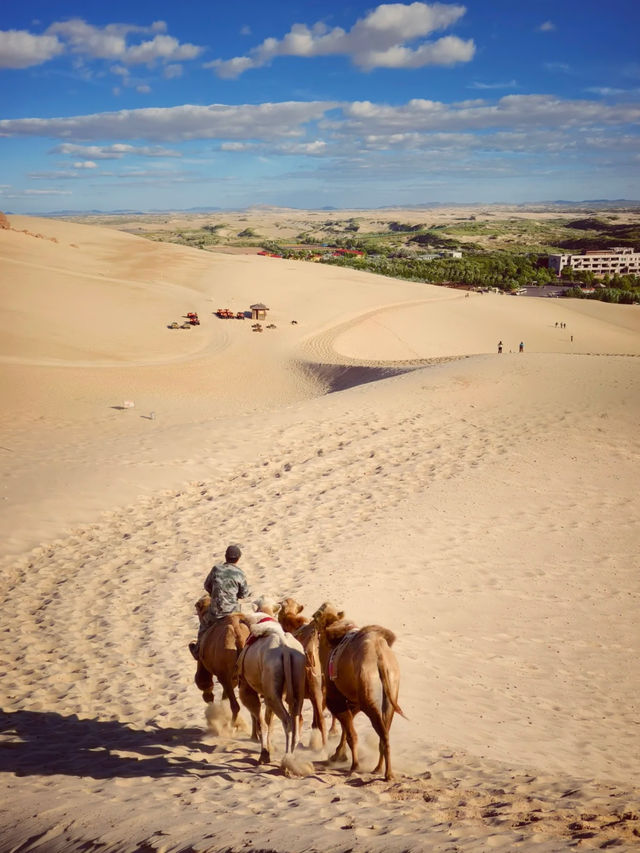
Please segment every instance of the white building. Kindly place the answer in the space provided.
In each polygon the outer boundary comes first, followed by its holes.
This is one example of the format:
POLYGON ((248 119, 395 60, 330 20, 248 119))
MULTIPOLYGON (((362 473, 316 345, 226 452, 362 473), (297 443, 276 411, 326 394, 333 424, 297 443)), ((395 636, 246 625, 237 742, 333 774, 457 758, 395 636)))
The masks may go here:
POLYGON ((549 268, 555 270, 559 276, 563 269, 569 266, 575 271, 589 271, 597 275, 630 273, 635 274, 640 274, 640 253, 629 247, 613 247, 608 250, 585 251, 580 254, 555 254, 549 256, 549 268))

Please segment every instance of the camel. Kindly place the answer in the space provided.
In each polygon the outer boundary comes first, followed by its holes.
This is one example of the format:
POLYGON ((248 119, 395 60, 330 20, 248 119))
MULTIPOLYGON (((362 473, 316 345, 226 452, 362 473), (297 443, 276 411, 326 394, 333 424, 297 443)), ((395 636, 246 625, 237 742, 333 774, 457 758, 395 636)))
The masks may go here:
POLYGON ((259 611, 252 614, 244 614, 243 618, 250 624, 252 634, 238 660, 240 700, 250 712, 261 744, 261 749, 258 764, 270 763, 270 725, 274 712, 282 722, 285 735, 285 756, 294 752, 299 739, 299 720, 304 699, 305 659, 303 647, 291 634, 285 632, 281 626, 271 615, 259 611))
POLYGON ((304 606, 298 603, 293 598, 288 598, 281 602, 278 614, 278 619, 284 630, 290 632, 301 643, 305 653, 305 698, 309 699, 312 707, 312 729, 319 730, 323 747, 327 742, 327 734, 323 711, 325 703, 319 645, 319 635, 316 623, 301 614, 304 606))
MULTIPOLYGON (((229 701, 232 714, 232 725, 236 727, 240 706, 234 690, 238 683, 236 669, 238 657, 246 642, 249 635, 249 628, 238 612, 221 618, 202 636, 199 646, 199 656, 195 678, 196 685, 202 692, 203 700, 208 703, 213 703, 213 676, 217 678, 223 690, 223 698, 229 701)), ((210 603, 210 595, 204 594, 194 605, 201 623, 210 603)))
POLYGON ((345 740, 351 750, 352 760, 349 774, 359 771, 357 739, 353 718, 360 710, 366 714, 379 738, 379 760, 373 772, 379 773, 384 763, 386 781, 394 779, 391 767, 389 732, 394 713, 405 716, 398 703, 399 669, 397 661, 391 649, 396 637, 390 630, 377 625, 369 625, 358 628, 326 601, 313 615, 320 637, 320 653, 325 680, 327 708, 341 721, 342 733, 338 747, 330 760, 340 760, 346 757, 345 740))

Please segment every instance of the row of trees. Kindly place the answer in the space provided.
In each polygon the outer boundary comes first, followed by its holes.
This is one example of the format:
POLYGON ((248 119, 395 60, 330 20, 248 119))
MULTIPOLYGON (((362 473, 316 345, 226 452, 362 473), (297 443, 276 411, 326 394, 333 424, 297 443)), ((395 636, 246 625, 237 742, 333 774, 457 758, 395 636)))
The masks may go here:
MULTIPOLYGON (((335 245, 360 249, 366 253, 360 256, 322 257, 322 263, 364 270, 390 277, 419 282, 441 284, 460 284, 480 288, 495 288, 508 292, 513 292, 525 286, 557 284, 557 277, 554 271, 548 268, 546 255, 528 254, 487 253, 466 255, 461 259, 452 258, 424 259, 403 251, 386 254, 371 252, 371 246, 356 238, 335 241, 335 245)), ((563 280, 567 283, 579 282, 589 286, 601 281, 606 287, 596 289, 593 294, 587 294, 578 286, 571 288, 566 295, 581 298, 591 298, 610 302, 631 303, 640 300, 640 277, 630 274, 607 276, 599 280, 592 272, 583 271, 575 272, 567 267, 563 272, 563 280)), ((265 241, 262 248, 294 259, 307 259, 318 253, 310 250, 286 250, 275 242, 265 241)))
POLYGON ((601 283, 607 288, 611 288, 619 290, 632 290, 640 287, 640 276, 629 273, 620 274, 615 272, 613 275, 606 274, 601 277, 597 276, 591 271, 582 270, 574 271, 569 267, 565 267, 562 271, 561 275, 564 281, 577 282, 590 286, 601 283))
POLYGON ((451 259, 447 258, 430 260, 407 258, 372 256, 333 258, 322 259, 324 263, 361 269, 392 277, 415 281, 434 283, 456 283, 482 288, 497 288, 508 292, 517 290, 525 285, 555 283, 556 277, 552 271, 541 265, 541 260, 536 256, 487 254, 468 256, 462 259, 451 259))
POLYGON ((599 288, 591 292, 587 293, 578 286, 567 289, 564 295, 568 297, 590 299, 612 303, 629 304, 640 302, 640 287, 634 289, 622 290, 610 287, 606 288, 599 288))

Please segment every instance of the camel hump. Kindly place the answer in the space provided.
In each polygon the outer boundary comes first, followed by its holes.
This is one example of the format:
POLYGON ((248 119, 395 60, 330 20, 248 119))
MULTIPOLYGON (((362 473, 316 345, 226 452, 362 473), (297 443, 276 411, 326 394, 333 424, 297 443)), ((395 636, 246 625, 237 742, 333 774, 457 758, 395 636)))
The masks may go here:
POLYGON ((396 635, 390 630, 384 627, 377 625, 367 625, 360 628, 360 633, 364 634, 369 632, 376 633, 384 638, 387 643, 390 647, 396 642, 396 635))
POLYGON ((352 622, 344 619, 327 626, 325 630, 326 638, 330 645, 336 645, 343 640, 347 634, 358 630, 356 625, 352 622))

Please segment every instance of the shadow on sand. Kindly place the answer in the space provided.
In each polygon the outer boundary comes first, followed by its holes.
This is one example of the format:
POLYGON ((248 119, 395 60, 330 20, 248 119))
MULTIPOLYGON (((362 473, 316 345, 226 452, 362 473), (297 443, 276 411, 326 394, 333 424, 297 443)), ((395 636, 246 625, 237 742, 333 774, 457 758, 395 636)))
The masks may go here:
POLYGON ((332 393, 360 385, 369 383, 406 373, 416 369, 418 365, 397 367, 379 366, 326 364, 306 362, 300 364, 301 369, 323 384, 325 388, 325 393, 332 393))
POLYGON ((154 724, 147 729, 136 729, 122 722, 91 719, 81 719, 74 715, 64 716, 54 712, 22 711, 0 713, 0 772, 14 773, 19 776, 60 774, 95 778, 180 776, 186 774, 220 772, 221 767, 199 760, 193 760, 173 751, 178 747, 192 747, 195 753, 214 752, 216 748, 202 743, 203 731, 198 728, 162 728, 154 724))

